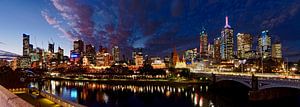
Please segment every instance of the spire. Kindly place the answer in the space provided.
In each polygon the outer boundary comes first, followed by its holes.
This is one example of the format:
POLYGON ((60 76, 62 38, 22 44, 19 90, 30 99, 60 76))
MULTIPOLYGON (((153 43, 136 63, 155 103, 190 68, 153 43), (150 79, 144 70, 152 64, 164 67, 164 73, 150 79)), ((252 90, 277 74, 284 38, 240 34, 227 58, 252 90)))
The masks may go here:
POLYGON ((206 32, 206 30, 204 26, 202 26, 202 30, 200 34, 205 34, 206 32))
POLYGON ((229 26, 228 16, 226 16, 225 19, 225 24, 224 28, 231 28, 230 24, 229 26))

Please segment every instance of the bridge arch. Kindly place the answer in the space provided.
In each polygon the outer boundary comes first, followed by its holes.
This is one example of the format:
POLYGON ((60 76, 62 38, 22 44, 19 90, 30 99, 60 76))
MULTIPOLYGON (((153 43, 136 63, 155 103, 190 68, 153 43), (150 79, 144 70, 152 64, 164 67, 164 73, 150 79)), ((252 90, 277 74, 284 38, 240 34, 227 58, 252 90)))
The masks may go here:
POLYGON ((247 87, 247 88, 251 88, 252 87, 250 82, 248 81, 239 80, 233 79, 225 79, 219 78, 221 79, 217 79, 216 82, 217 83, 229 81, 230 83, 230 81, 233 82, 241 84, 247 87))

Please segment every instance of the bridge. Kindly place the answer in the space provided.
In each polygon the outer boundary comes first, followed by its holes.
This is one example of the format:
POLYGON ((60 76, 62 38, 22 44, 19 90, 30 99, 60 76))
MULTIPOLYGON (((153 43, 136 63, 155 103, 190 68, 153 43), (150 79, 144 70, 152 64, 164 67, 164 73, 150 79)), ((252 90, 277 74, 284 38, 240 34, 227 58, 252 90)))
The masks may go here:
POLYGON ((271 74, 255 74, 237 73, 231 73, 213 72, 215 73, 209 72, 202 72, 195 75, 201 75, 206 77, 210 79, 213 83, 217 83, 223 81, 234 81, 242 84, 253 90, 262 90, 272 88, 290 88, 299 89, 300 91, 300 76, 290 76, 271 74))

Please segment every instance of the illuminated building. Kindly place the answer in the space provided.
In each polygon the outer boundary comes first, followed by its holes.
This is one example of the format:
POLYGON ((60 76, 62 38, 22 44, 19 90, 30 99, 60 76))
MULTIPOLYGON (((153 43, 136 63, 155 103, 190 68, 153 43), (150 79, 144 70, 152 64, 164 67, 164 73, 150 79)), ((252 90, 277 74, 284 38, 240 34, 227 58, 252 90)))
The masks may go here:
POLYGON ((212 44, 208 44, 208 56, 209 58, 213 58, 215 52, 214 49, 214 45, 212 44))
POLYGON ((208 53, 208 37, 206 32, 204 28, 203 29, 200 34, 200 57, 202 58, 206 58, 208 53))
POLYGON ((282 59, 282 46, 280 42, 275 42, 277 43, 272 44, 272 58, 278 59, 282 59))
POLYGON ((86 66, 90 65, 89 61, 87 57, 88 56, 84 56, 82 60, 83 62, 83 66, 86 66))
POLYGON ((151 58, 151 64, 154 69, 162 69, 166 68, 166 66, 163 60, 160 59, 160 57, 155 57, 151 58))
POLYGON ((176 50, 176 47, 174 47, 172 54, 172 63, 174 67, 178 61, 179 63, 179 57, 176 50))
POLYGON ((32 67, 31 66, 31 61, 30 57, 26 56, 21 56, 23 57, 18 57, 17 67, 20 68, 24 69, 32 67))
POLYGON ((89 62, 89 64, 95 64, 96 56, 96 51, 94 46, 90 44, 86 45, 86 48, 85 55, 87 58, 89 62))
POLYGON ((271 56, 271 38, 269 34, 268 30, 264 30, 266 31, 262 31, 261 37, 259 37, 258 42, 258 49, 259 55, 265 59, 266 58, 272 57, 271 56))
POLYGON ((111 54, 107 53, 105 50, 101 50, 103 51, 97 52, 96 57, 96 66, 110 66, 112 63, 112 58, 111 54))
POLYGON ((80 64, 80 60, 81 58, 80 54, 76 52, 73 50, 71 50, 70 53, 70 61, 74 64, 80 64))
POLYGON ((190 64, 194 63, 195 58, 196 60, 197 52, 197 48, 193 48, 195 49, 186 50, 184 53, 185 58, 187 63, 190 64))
POLYGON ((252 47, 252 36, 250 34, 242 33, 238 33, 237 36, 237 54, 238 58, 243 59, 247 58, 246 57, 246 53, 250 51, 251 51, 252 47))
POLYGON ((84 42, 81 40, 77 40, 73 42, 75 43, 73 45, 74 49, 74 52, 79 53, 81 55, 83 55, 84 51, 84 42))
POLYGON ((177 62, 176 61, 175 68, 187 68, 187 65, 184 57, 183 55, 182 60, 181 60, 177 62))
POLYGON ((234 46, 233 35, 233 28, 231 28, 231 27, 228 23, 228 18, 226 15, 226 23, 223 30, 221 32, 221 48, 220 46, 221 58, 223 60, 232 60, 233 58, 233 50, 234 46))
POLYGON ((135 65, 140 66, 144 65, 143 64, 143 57, 142 48, 135 48, 132 54, 133 60, 135 65))
POLYGON ((213 58, 215 62, 220 62, 221 58, 220 48, 221 44, 221 38, 220 37, 215 39, 214 40, 214 51, 213 58))
POLYGON ((113 59, 115 62, 119 62, 120 60, 120 50, 118 46, 114 46, 112 49, 112 53, 113 59))
POLYGON ((143 58, 142 54, 136 54, 135 57, 135 65, 140 66, 144 65, 143 64, 143 58))
POLYGON ((23 56, 29 56, 30 52, 30 40, 29 42, 30 35, 23 34, 23 56))

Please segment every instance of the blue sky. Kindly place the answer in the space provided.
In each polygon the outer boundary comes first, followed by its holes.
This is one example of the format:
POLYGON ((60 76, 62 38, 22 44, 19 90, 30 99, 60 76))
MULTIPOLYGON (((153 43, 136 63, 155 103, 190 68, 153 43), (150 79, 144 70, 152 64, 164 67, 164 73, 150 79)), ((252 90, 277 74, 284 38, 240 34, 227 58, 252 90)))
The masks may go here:
POLYGON ((21 0, 0 0, 0 13, 2 14, 0 18, 0 38, 1 36, 0 42, 2 42, 2 44, 0 44, 0 49, 19 54, 21 55, 22 53, 22 35, 23 33, 31 35, 30 40, 30 41, 34 46, 35 47, 37 46, 42 47, 47 49, 48 44, 48 40, 50 42, 53 40, 56 44, 56 48, 59 44, 62 48, 66 49, 70 49, 72 45, 67 39, 63 38, 61 38, 62 34, 54 28, 48 24, 41 14, 42 9, 43 10, 51 4, 45 0, 26 0, 29 2, 25 2, 21 0))
POLYGON ((225 16, 229 16, 229 23, 234 29, 234 34, 241 33, 250 33, 255 37, 259 36, 262 30, 269 30, 272 35, 272 40, 280 40, 283 45, 283 53, 284 57, 289 57, 289 59, 300 60, 300 30, 300 1, 298 0, 25 0, 0 0, 0 49, 20 54, 22 53, 22 34, 25 33, 31 35, 31 42, 35 47, 38 46, 47 49, 48 41, 54 41, 56 49, 60 46, 65 49, 65 54, 68 55, 72 45, 72 41, 78 39, 83 39, 87 45, 90 43, 97 47, 101 45, 109 48, 115 45, 120 45, 122 53, 127 54, 134 48, 139 47, 145 48, 145 53, 154 56, 164 56, 170 54, 175 45, 179 52, 188 49, 199 47, 199 35, 203 26, 207 29, 210 42, 215 38, 220 36, 220 32, 225 23, 225 16))

